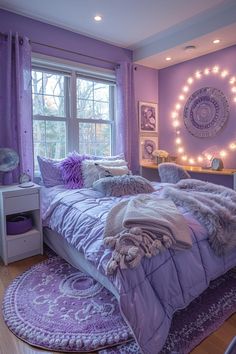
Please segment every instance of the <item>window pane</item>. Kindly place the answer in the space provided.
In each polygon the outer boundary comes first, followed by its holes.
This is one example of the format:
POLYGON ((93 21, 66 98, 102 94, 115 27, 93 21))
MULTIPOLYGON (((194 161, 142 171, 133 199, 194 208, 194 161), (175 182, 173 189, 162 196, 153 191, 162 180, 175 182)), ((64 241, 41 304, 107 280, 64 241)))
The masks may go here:
POLYGON ((50 95, 57 96, 64 96, 64 76, 60 75, 45 73, 43 73, 43 89, 44 87, 43 93, 50 95))
POLYGON ((42 79, 43 75, 42 72, 37 71, 33 70, 32 73, 32 92, 38 94, 38 93, 42 93, 43 90, 42 85, 43 80, 42 79))
POLYGON ((80 99, 78 102, 77 110, 77 114, 78 118, 83 118, 92 119, 93 117, 93 101, 89 100, 80 99))
POLYGON ((65 122, 51 121, 46 121, 46 151, 47 157, 52 157, 50 158, 59 159, 65 157, 66 153, 66 127, 65 122))
POLYGON ((109 86, 108 84, 100 83, 96 83, 95 81, 94 86, 94 100, 100 101, 109 102, 109 86))
POLYGON ((33 113, 35 115, 44 115, 44 109, 43 100, 43 96, 40 94, 34 94, 33 92, 32 97, 33 113))
POLYGON ((32 73, 33 109, 33 115, 56 116, 65 117, 65 98, 64 89, 65 79, 64 75, 54 74, 33 70, 32 73))
POLYGON ((92 119, 111 120, 112 118, 110 112, 110 85, 105 83, 101 83, 93 81, 77 78, 77 95, 78 93, 77 102, 77 117, 84 119, 92 119))
POLYGON ((107 156, 111 154, 111 128, 110 124, 79 123, 79 149, 80 153, 98 155, 107 155, 107 156))
POLYGON ((97 119, 101 119, 108 120, 110 119, 109 112, 109 103, 101 102, 94 102, 94 118, 97 119))
POLYGON ((93 100, 94 98, 93 94, 94 88, 94 86, 93 81, 91 81, 83 79, 77 79, 77 94, 80 99, 93 100))
POLYGON ((34 120, 33 123, 34 152, 35 170, 38 171, 37 157, 38 155, 43 156, 50 158, 56 159, 60 159, 66 156, 66 123, 57 121, 44 121, 34 120))

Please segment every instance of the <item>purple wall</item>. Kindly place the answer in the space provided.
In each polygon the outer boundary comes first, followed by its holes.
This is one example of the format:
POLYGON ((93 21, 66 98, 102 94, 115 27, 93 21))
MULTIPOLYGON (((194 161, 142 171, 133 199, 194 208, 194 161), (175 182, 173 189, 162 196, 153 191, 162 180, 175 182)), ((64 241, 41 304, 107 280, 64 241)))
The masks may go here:
POLYGON ((114 68, 114 64, 109 63, 96 60, 66 52, 66 50, 83 53, 85 55, 103 59, 116 63, 120 61, 132 61, 132 51, 118 47, 69 31, 22 16, 0 9, 0 31, 5 33, 10 30, 26 36, 32 41, 32 49, 35 52, 87 64, 108 68, 114 68), (34 42, 38 42, 47 45, 65 49, 63 51, 40 45, 33 43, 34 42))
MULTIPOLYGON (((175 104, 188 77, 192 76, 197 70, 203 70, 208 67, 211 68, 217 64, 221 69, 227 69, 230 75, 223 79, 217 75, 211 74, 199 80, 195 80, 186 96, 188 97, 199 88, 208 86, 217 88, 223 91, 228 100, 230 108, 230 114, 229 119, 226 125, 216 137, 203 139, 194 137, 187 131, 182 121, 181 128, 181 136, 188 154, 196 156, 208 147, 216 145, 221 149, 226 148, 232 140, 236 140, 236 102, 233 102, 233 96, 229 83, 229 77, 236 76, 236 45, 183 63, 165 69, 159 70, 159 105, 160 127, 160 145, 162 149, 165 149, 172 153, 175 153, 175 131, 172 125, 171 113, 174 109, 175 104)), ((225 167, 232 168, 236 168, 236 156, 235 151, 229 153, 224 160, 225 167)))
MULTIPOLYGON (((135 92, 136 114, 136 123, 138 126, 138 101, 140 101, 158 103, 158 70, 145 67, 140 65, 136 65, 134 68, 134 78, 135 92)), ((137 152, 136 150, 137 156, 139 153, 139 137, 137 137, 137 152)))

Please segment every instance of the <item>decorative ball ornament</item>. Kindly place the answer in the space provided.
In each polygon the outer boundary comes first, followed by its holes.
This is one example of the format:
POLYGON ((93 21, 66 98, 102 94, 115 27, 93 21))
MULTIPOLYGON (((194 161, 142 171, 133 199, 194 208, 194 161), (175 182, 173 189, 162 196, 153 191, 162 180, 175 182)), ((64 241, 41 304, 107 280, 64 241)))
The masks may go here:
MULTIPOLYGON (((214 100, 211 96, 208 101, 204 98, 204 91, 199 90, 195 92, 196 96, 192 101, 188 100, 184 110, 185 114, 184 122, 187 129, 190 130, 190 120, 192 127, 192 135, 198 134, 202 137, 207 137, 216 135, 220 131, 227 121, 229 113, 229 106, 228 102, 220 90, 205 87, 203 90, 211 89, 219 91, 217 94, 214 90, 214 100), (219 117, 220 112, 224 111, 224 118, 220 121, 217 120, 213 120, 215 116, 219 117), (214 124, 218 121, 218 127, 214 124), (196 126, 200 127, 196 131, 196 126), (208 125, 212 127, 209 130, 208 125)), ((221 79, 225 79, 229 76, 229 72, 227 70, 223 70, 218 66, 214 66, 214 67, 196 71, 192 76, 188 77, 178 96, 178 100, 174 105, 174 110, 171 112, 172 124, 175 129, 176 139, 175 138, 176 146, 176 150, 181 158, 182 162, 192 165, 202 162, 206 157, 201 153, 197 156, 193 156, 189 155, 185 148, 183 140, 181 136, 181 129, 182 127, 180 113, 183 103, 186 98, 186 95, 195 81, 199 81, 202 77, 212 75, 217 76, 221 79)), ((232 101, 236 103, 236 76, 230 76, 228 83, 233 96, 232 101)), ((236 137, 233 142, 229 142, 228 149, 232 151, 236 149, 236 137)), ((224 148, 219 154, 221 158, 227 156, 228 152, 227 148, 224 148)))
POLYGON ((227 100, 225 96, 222 91, 215 88, 209 87, 204 87, 194 92, 189 98, 184 108, 184 123, 189 133, 196 137, 205 138, 212 137, 218 134, 221 129, 223 128, 227 121, 229 116, 229 105, 227 100))

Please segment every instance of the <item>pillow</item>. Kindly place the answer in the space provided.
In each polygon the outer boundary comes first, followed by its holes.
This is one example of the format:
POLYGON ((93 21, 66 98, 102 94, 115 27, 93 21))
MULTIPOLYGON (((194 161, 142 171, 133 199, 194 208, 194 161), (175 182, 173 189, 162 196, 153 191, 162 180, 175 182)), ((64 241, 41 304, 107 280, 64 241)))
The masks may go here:
POLYGON ((99 174, 99 178, 106 177, 111 177, 116 176, 127 175, 132 174, 130 170, 129 170, 127 166, 109 166, 101 164, 99 164, 95 163, 95 164, 99 169, 100 170, 99 174))
POLYGON ((63 181, 60 168, 60 164, 62 160, 56 160, 37 156, 37 158, 44 186, 47 187, 52 187, 58 185, 64 185, 63 181))
POLYGON ((75 152, 69 154, 67 158, 66 158, 60 163, 60 167, 63 181, 65 186, 70 189, 81 188, 84 186, 84 182, 82 172, 82 161, 86 159, 89 159, 90 157, 86 155, 81 155, 75 152))
POLYGON ((124 160, 120 159, 121 160, 84 160, 82 163, 82 173, 84 181, 84 187, 88 188, 92 187, 93 183, 94 182, 100 178, 100 174, 102 174, 103 170, 100 166, 100 165, 104 165, 107 167, 113 167, 126 166, 127 168, 127 162, 124 160))
POLYGON ((141 193, 150 193, 154 191, 154 189, 152 185, 149 181, 142 177, 137 175, 122 175, 124 176, 119 176, 102 178, 98 180, 93 183, 93 188, 101 193, 105 196, 110 196, 119 197, 125 195, 133 195, 141 193))
POLYGON ((158 165, 158 170, 161 181, 161 182, 166 183, 177 183, 179 180, 184 179, 191 178, 191 177, 187 171, 185 171, 183 167, 174 163, 162 163, 158 165))
POLYGON ((125 158, 124 153, 121 153, 121 154, 110 156, 95 156, 97 155, 93 156, 91 154, 92 159, 97 160, 107 160, 111 161, 118 160, 125 160, 125 158))

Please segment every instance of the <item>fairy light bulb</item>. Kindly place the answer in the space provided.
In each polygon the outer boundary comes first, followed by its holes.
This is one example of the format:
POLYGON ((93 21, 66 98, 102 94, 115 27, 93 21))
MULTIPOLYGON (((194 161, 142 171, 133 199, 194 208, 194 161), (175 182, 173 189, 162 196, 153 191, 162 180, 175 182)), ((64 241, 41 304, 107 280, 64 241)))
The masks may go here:
POLYGON ((201 78, 201 72, 200 71, 196 71, 195 76, 198 80, 199 79, 201 78))
POLYGON ((179 121, 175 120, 173 123, 173 125, 174 127, 178 127, 180 125, 179 121))
POLYGON ((214 72, 212 73, 216 73, 215 74, 219 72, 219 66, 214 66, 212 70, 214 72))
POLYGON ((180 110, 181 106, 178 102, 175 107, 177 109, 175 110, 180 110))
POLYGON ((229 81, 229 82, 232 86, 236 81, 236 78, 235 77, 231 77, 229 81))
POLYGON ((234 142, 230 144, 229 147, 231 150, 235 150, 236 148, 236 142, 234 142))
POLYGON ((206 75, 209 75, 210 73, 210 69, 208 68, 207 67, 204 71, 205 76, 206 75))
POLYGON ((171 115, 173 119, 177 117, 178 115, 178 113, 174 111, 174 113, 173 111, 171 115))
POLYGON ((236 91, 236 86, 233 86, 231 90, 234 94, 236 91))
POLYGON ((184 152, 184 148, 183 147, 179 147, 178 149, 178 153, 183 153, 184 152))
POLYGON ((220 156, 223 157, 224 157, 228 154, 227 153, 225 150, 221 150, 220 152, 220 156))
POLYGON ((236 102, 236 97, 235 98, 234 96, 233 101, 236 102))
POLYGON ((192 84, 194 80, 192 79, 194 78, 190 77, 187 79, 188 84, 192 84))
POLYGON ((177 145, 181 144, 181 138, 177 137, 179 138, 176 138, 176 143, 177 145))
POLYGON ((198 156, 197 160, 199 161, 197 162, 202 162, 203 161, 203 157, 202 156, 198 156))
POLYGON ((187 155, 185 155, 180 158, 184 161, 187 161, 187 155))
POLYGON ((176 133, 178 135, 180 135, 180 130, 177 130, 176 133))
POLYGON ((222 79, 223 78, 227 76, 228 75, 228 71, 227 70, 223 70, 221 74, 222 79))
POLYGON ((184 100, 185 98, 185 96, 184 95, 180 95, 179 98, 179 100, 184 100))
POLYGON ((183 89, 184 92, 188 92, 189 91, 189 87, 188 86, 184 86, 183 89))
POLYGON ((191 158, 188 160, 190 164, 194 164, 195 162, 196 161, 192 158, 191 158))

